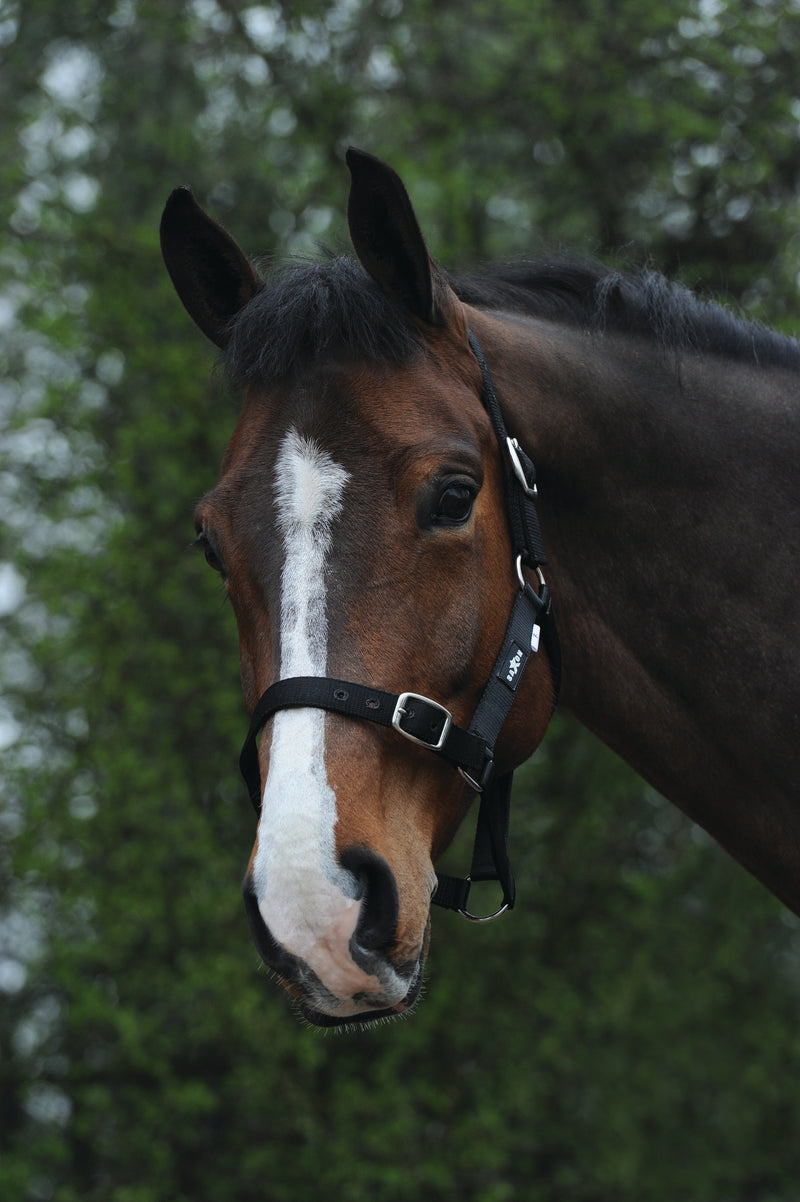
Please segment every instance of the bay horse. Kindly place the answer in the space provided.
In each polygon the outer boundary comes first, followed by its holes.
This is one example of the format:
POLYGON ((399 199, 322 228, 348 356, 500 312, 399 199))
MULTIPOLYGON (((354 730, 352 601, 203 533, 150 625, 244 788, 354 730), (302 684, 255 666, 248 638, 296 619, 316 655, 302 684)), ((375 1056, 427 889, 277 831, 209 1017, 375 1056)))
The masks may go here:
MULTIPOLYGON (((256 946, 310 1021, 322 1025, 364 1022, 405 1011, 420 991, 437 859, 481 790, 476 877, 501 879, 505 904, 513 904, 513 879, 505 859, 503 823, 511 772, 535 750, 550 720, 560 677, 554 611, 563 650, 562 704, 800 914, 800 607, 796 579, 800 555, 800 345, 699 299, 653 272, 626 275, 586 262, 521 263, 463 277, 447 275, 431 258, 403 182, 387 164, 351 148, 348 224, 356 256, 293 265, 265 283, 228 233, 200 209, 188 188, 172 193, 161 221, 162 252, 176 290, 195 323, 223 352, 229 378, 245 395, 217 485, 196 506, 198 545, 223 580, 237 617, 244 698, 253 719, 241 762, 260 819, 243 891, 256 946)), ((456 890, 448 904, 467 912, 465 892, 456 890)))

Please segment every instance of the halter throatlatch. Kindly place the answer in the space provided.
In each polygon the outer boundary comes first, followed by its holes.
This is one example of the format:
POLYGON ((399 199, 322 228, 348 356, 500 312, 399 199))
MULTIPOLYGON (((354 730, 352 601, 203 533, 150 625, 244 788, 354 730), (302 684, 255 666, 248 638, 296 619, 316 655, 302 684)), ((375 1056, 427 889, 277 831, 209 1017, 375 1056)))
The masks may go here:
POLYGON ((483 377, 482 398, 506 464, 506 503, 519 586, 500 650, 468 729, 459 728, 446 708, 433 700, 412 692, 396 694, 329 677, 295 677, 278 681, 267 689, 256 705, 240 758, 240 768, 257 814, 261 807, 261 787, 257 745, 258 733, 277 710, 301 707, 319 708, 382 725, 447 760, 459 770, 469 786, 481 795, 471 869, 466 879, 438 874, 432 903, 457 911, 471 921, 484 922, 497 917, 515 904, 515 883, 507 852, 512 771, 498 777, 493 775, 495 745, 512 705, 529 659, 539 651, 540 641, 546 649, 556 700, 560 682, 560 654, 550 595, 540 568, 546 561, 536 507, 535 467, 515 438, 509 437, 485 359, 474 333, 467 333, 483 377), (480 918, 467 910, 470 885, 476 881, 498 881, 503 891, 502 904, 495 913, 480 918), (523 577, 522 566, 536 570, 539 583, 538 593, 523 577))

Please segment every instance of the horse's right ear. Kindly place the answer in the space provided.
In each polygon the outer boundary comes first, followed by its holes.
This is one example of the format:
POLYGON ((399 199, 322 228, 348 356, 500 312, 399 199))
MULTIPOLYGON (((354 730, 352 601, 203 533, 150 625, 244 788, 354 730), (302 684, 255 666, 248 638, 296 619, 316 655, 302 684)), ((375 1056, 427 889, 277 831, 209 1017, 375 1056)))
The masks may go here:
POLYGON ((163 211, 160 229, 162 255, 173 284, 188 313, 203 332, 221 349, 227 344, 232 320, 262 286, 262 282, 247 258, 230 235, 203 211, 188 188, 180 187, 172 192, 163 211))

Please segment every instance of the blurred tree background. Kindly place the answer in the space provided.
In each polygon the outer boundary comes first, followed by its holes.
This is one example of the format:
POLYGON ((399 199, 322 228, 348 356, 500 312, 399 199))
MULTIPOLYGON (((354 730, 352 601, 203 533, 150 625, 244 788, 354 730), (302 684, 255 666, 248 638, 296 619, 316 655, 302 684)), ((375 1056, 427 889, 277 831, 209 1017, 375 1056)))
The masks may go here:
POLYGON ((345 145, 355 143, 391 161, 405 178, 433 252, 451 267, 556 246, 660 267, 790 331, 798 325, 800 138, 800 3, 787 0, 310 0, 243 5, 232 0, 0 0, 0 335, 3 360, 0 387, 0 1199, 4 1202, 220 1202, 461 1198, 476 1202, 796 1202, 800 1195, 800 930, 797 920, 586 733, 562 716, 519 781, 511 838, 521 897, 514 915, 485 930, 436 914, 426 998, 408 1021, 335 1038, 302 1028, 256 961, 238 891, 254 828, 235 760, 244 725, 233 619, 204 565, 187 553, 194 499, 212 485, 235 411, 204 343, 175 298, 156 249, 159 214, 171 187, 185 182, 253 255, 286 256, 344 243, 345 145))

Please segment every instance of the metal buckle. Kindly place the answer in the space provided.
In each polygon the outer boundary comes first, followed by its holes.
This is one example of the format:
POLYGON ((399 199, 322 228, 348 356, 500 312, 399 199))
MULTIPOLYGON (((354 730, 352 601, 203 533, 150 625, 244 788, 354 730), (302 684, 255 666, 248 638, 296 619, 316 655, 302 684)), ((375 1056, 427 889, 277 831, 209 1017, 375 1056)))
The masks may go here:
POLYGON ((525 493, 532 498, 538 497, 538 491, 535 483, 531 484, 528 480, 518 454, 521 449, 517 439, 507 436, 506 441, 509 455, 514 472, 525 493))
POLYGON ((416 693, 406 692, 399 695, 391 721, 391 726, 399 733, 411 741, 433 751, 438 751, 443 747, 452 724, 452 717, 450 713, 445 707, 430 699, 416 693), (401 724, 401 719, 407 712, 408 703, 414 701, 420 702, 432 708, 445 716, 444 726, 437 742, 428 741, 413 734, 403 728, 401 724))

